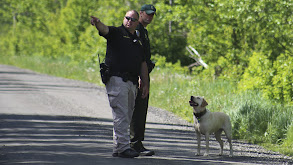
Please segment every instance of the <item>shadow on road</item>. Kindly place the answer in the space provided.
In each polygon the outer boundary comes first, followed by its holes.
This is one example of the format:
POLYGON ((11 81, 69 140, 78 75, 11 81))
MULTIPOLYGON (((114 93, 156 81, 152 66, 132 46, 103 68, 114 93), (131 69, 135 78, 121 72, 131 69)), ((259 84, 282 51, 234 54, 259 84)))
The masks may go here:
MULTIPOLYGON (((169 125, 167 129, 154 127, 157 125, 163 125, 159 123, 148 123, 151 128, 147 128, 146 133, 148 135, 146 145, 156 151, 156 155, 151 157, 140 157, 133 159, 114 158, 111 156, 112 152, 112 120, 99 118, 68 116, 22 115, 6 114, 0 114, 0 164, 30 164, 34 165, 49 164, 68 164, 72 165, 77 164, 83 165, 100 164, 126 164, 130 165, 135 164, 166 164, 170 165, 174 164, 228 164, 232 162, 236 163, 244 162, 248 159, 255 159, 254 162, 259 163, 265 163, 270 158, 257 158, 241 156, 236 156, 232 158, 226 156, 220 157, 216 155, 218 148, 212 148, 210 152, 215 152, 208 158, 200 156, 195 158, 195 146, 194 131, 186 131, 171 128, 179 125, 169 125)), ((225 152, 227 155, 228 151, 226 148, 225 152)), ((216 143, 213 139, 211 143, 216 143)), ((243 151, 234 151, 236 153, 243 151)))

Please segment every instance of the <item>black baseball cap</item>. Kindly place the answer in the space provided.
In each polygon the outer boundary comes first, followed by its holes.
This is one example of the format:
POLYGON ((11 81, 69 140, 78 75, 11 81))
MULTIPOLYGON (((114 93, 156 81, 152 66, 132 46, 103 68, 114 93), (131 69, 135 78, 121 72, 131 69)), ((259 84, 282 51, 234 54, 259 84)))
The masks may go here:
POLYGON ((141 11, 145 11, 147 15, 148 14, 154 14, 152 13, 156 14, 156 9, 153 5, 149 4, 146 4, 141 7, 141 11))

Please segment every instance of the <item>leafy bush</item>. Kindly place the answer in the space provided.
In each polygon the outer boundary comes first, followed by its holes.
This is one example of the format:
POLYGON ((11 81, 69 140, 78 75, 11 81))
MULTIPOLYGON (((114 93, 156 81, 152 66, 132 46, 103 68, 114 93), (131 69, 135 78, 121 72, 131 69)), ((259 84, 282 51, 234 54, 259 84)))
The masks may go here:
POLYGON ((177 73, 188 73, 188 68, 186 67, 182 67, 180 61, 178 61, 175 63, 174 64, 170 62, 166 62, 166 57, 157 55, 153 55, 152 57, 152 61, 155 62, 155 68, 158 69, 162 68, 167 69, 170 71, 168 72, 177 73))
POLYGON ((267 85, 265 93, 268 98, 272 98, 278 100, 282 102, 289 102, 293 103, 293 58, 289 54, 285 55, 286 54, 281 54, 274 63, 274 67, 275 74, 272 80, 272 84, 267 85))
POLYGON ((292 63, 293 58, 287 54, 282 54, 278 57, 276 61, 272 61, 268 59, 268 57, 261 53, 254 53, 252 57, 249 58, 249 67, 246 69, 242 79, 239 84, 238 88, 241 90, 252 90, 257 89, 261 90, 266 98, 271 99, 277 100, 284 103, 293 103, 293 62, 292 63))

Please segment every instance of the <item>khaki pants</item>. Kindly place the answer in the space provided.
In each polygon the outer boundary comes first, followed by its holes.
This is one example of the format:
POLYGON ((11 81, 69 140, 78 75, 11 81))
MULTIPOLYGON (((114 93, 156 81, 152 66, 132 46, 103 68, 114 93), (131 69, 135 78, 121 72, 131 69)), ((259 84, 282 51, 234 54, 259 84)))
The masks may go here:
POLYGON ((113 149, 113 153, 120 153, 129 148, 130 148, 130 139, 129 128, 134 108, 136 95, 137 93, 137 86, 135 85, 130 81, 124 82, 121 78, 116 76, 112 76, 109 81, 106 85, 106 88, 110 105, 112 109, 113 121, 113 142, 114 146, 113 149))

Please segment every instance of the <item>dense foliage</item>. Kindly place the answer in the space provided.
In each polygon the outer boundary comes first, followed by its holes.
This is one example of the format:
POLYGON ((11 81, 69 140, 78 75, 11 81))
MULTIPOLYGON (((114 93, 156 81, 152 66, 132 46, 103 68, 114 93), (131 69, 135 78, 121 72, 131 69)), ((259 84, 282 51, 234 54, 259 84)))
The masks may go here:
POLYGON ((182 66, 186 66, 194 62, 189 56, 186 46, 191 45, 202 55, 202 59, 209 65, 209 69, 205 70, 200 67, 195 68, 193 74, 198 74, 202 76, 226 79, 239 82, 239 90, 256 89, 262 91, 267 98, 278 100, 283 103, 293 103, 293 75, 292 71, 293 39, 293 14, 293 2, 289 0, 207 0, 166 0, 162 1, 150 0, 146 1, 138 0, 112 0, 108 1, 90 0, 43 0, 39 1, 29 0, 1 0, 0 5, 1 39, 0 43, 1 49, 1 55, 18 55, 41 56, 56 58, 67 58, 69 64, 88 63, 97 63, 97 54, 105 56, 105 39, 99 36, 95 28, 89 24, 91 14, 97 16, 107 25, 119 26, 126 11, 130 9, 139 10, 142 3, 151 3, 155 5, 158 12, 149 28, 152 50, 152 54, 163 57, 169 62, 175 63, 179 61, 182 66))

